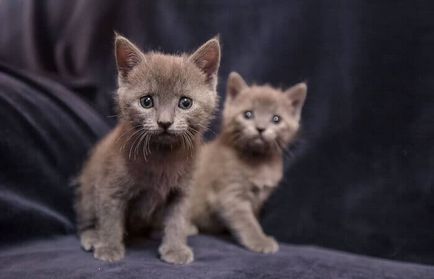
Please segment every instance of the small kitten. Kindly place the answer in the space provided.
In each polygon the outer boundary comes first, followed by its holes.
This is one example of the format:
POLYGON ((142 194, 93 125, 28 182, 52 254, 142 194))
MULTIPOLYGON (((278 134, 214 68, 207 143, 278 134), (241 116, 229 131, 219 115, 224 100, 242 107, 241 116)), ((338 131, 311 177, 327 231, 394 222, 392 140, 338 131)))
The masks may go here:
POLYGON ((119 121, 116 127, 96 145, 90 157, 84 166, 78 179, 79 185, 77 190, 75 207, 78 219, 78 228, 82 247, 86 250, 93 250, 95 258, 106 261, 117 261, 124 257, 125 250, 123 242, 124 235, 128 232, 136 232, 153 226, 162 215, 164 228, 162 243, 158 251, 165 262, 180 264, 190 263, 193 259, 193 253, 186 243, 185 197, 191 180, 197 146, 201 143, 202 134, 210 122, 217 103, 216 85, 220 58, 220 45, 218 39, 211 39, 191 55, 166 55, 154 52, 144 54, 132 43, 120 35, 115 36, 115 51, 118 73, 117 103, 119 112, 119 121))
POLYGON ((193 186, 188 198, 190 207, 188 211, 191 222, 190 235, 198 231, 219 232, 227 228, 236 236, 242 245, 253 251, 265 253, 275 253, 278 249, 278 244, 274 239, 264 233, 257 219, 259 210, 265 201, 277 186, 283 175, 283 153, 288 144, 294 139, 298 131, 302 107, 307 93, 307 87, 305 83, 300 83, 283 92, 268 86, 248 86, 239 74, 233 72, 229 75, 227 90, 227 98, 223 114, 223 124, 222 131, 215 140, 203 146, 200 152, 193 178, 193 186))

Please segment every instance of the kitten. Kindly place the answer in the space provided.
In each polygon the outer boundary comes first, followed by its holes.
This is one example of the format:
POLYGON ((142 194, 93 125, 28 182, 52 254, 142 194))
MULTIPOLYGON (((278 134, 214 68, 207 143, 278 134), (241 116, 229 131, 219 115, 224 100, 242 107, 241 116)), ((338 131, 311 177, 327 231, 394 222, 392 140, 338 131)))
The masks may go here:
POLYGON ((186 55, 175 56, 152 52, 144 54, 132 43, 120 35, 115 36, 115 51, 118 73, 117 103, 119 112, 119 121, 116 127, 96 145, 90 157, 84 166, 78 180, 79 184, 76 195, 76 211, 78 219, 78 228, 82 247, 86 250, 93 250, 94 257, 106 261, 116 261, 123 258, 125 251, 123 239, 126 232, 137 231, 153 225, 163 215, 163 237, 159 252, 162 259, 168 263, 184 264, 193 261, 193 253, 186 243, 185 197, 191 178, 195 159, 196 147, 200 144, 203 133, 212 117, 217 101, 216 85, 220 58, 220 44, 217 38, 209 40, 190 56, 186 55))
POLYGON ((259 210, 265 201, 277 186, 283 175, 283 154, 286 147, 295 137, 298 131, 302 107, 307 93, 307 87, 305 83, 300 83, 283 92, 268 86, 248 86, 239 74, 233 72, 229 75, 227 90, 227 98, 223 113, 223 124, 222 131, 215 140, 205 145, 201 149, 193 179, 193 186, 188 198, 190 203, 189 216, 191 221, 190 234, 194 234, 198 230, 208 232, 219 232, 226 228, 234 234, 243 246, 253 251, 265 253, 275 253, 278 249, 278 244, 274 239, 264 233, 257 219, 259 210))

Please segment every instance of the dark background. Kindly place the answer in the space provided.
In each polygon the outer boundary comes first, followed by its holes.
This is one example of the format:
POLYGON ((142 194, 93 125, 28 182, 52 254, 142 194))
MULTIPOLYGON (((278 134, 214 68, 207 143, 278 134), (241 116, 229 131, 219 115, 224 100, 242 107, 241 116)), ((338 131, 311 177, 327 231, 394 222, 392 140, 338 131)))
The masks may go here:
MULTIPOLYGON (((145 50, 159 50, 169 53, 191 51, 216 34, 220 34, 223 47, 219 92, 223 96, 227 74, 235 69, 248 81, 286 87, 303 80, 309 82, 308 98, 304 109, 302 137, 295 147, 282 185, 265 207, 262 222, 267 232, 284 242, 311 244, 376 256, 434 264, 434 1, 316 1, 310 0, 272 1, 192 0, 186 1, 98 0, 90 1, 2 0, 0 4, 0 247, 51 235, 75 233, 70 180, 78 171, 89 149, 115 122, 112 99, 115 88, 115 66, 113 54, 113 30, 120 32, 145 50)), ((218 119, 212 128, 218 132, 218 119)))

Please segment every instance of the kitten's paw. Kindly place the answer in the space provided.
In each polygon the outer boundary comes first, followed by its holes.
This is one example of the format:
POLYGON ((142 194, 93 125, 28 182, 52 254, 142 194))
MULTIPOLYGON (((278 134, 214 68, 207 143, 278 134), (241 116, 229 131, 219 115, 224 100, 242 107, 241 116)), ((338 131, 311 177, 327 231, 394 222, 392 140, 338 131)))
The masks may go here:
POLYGON ((160 246, 159 251, 162 260, 168 263, 177 264, 188 264, 192 262, 194 258, 192 250, 186 245, 175 246, 171 246, 165 245, 164 244, 160 246))
POLYGON ((187 235, 190 236, 197 235, 199 232, 198 228, 196 228, 198 227, 192 224, 189 224, 187 230, 187 235))
POLYGON ((256 252, 268 254, 272 253, 276 253, 278 251, 279 247, 278 243, 275 241, 273 237, 265 236, 265 237, 247 241, 245 245, 248 249, 256 252))
POLYGON ((94 248, 94 257, 100 260, 104 261, 113 262, 121 260, 125 255, 125 247, 121 244, 117 245, 96 245, 94 248))
POLYGON ((83 231, 80 235, 80 238, 81 246, 85 251, 89 251, 93 249, 97 245, 98 241, 97 232, 94 230, 85 230, 87 231, 83 231))

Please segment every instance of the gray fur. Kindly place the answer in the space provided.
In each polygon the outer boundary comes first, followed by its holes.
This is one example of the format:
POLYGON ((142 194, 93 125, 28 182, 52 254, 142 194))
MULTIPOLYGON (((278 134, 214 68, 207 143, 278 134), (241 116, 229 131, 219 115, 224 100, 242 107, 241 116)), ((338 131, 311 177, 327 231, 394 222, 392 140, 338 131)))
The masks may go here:
POLYGON ((115 42, 115 51, 119 75, 118 79, 117 102, 119 110, 119 121, 116 127, 95 146, 80 175, 75 204, 82 247, 86 250, 92 250, 96 258, 107 261, 117 261, 125 256, 124 238, 127 232, 143 233, 149 228, 162 226, 164 234, 159 252, 164 261, 177 264, 185 264, 193 261, 193 253, 186 243, 185 198, 189 186, 197 148, 201 142, 202 135, 212 117, 217 101, 216 87, 217 81, 217 72, 220 60, 220 47, 217 39, 211 39, 190 56, 186 55, 177 56, 154 53, 145 54, 125 38, 117 34, 115 42), (178 108, 179 99, 186 96, 194 102, 189 110, 178 108), (143 96, 152 96, 155 105, 150 108, 144 108, 140 101, 143 96), (162 125, 162 121, 170 124, 166 129, 162 125))

